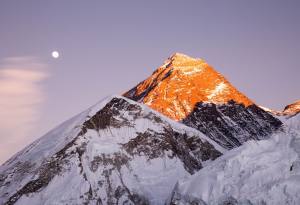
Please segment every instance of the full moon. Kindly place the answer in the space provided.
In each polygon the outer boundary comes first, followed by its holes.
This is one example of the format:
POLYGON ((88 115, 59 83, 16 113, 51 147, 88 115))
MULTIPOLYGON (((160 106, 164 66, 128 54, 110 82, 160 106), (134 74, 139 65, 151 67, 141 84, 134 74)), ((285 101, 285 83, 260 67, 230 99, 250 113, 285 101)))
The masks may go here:
POLYGON ((53 51, 52 54, 53 59, 54 58, 58 58, 59 56, 59 55, 58 51, 53 51))

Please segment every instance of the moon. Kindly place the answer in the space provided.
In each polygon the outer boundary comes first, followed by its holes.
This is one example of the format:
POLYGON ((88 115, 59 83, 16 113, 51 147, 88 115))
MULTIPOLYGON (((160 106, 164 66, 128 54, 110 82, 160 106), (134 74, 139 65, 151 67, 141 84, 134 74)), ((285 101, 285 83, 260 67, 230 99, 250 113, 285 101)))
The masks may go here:
POLYGON ((53 51, 52 53, 52 57, 56 59, 57 58, 59 57, 59 52, 57 51, 53 51))

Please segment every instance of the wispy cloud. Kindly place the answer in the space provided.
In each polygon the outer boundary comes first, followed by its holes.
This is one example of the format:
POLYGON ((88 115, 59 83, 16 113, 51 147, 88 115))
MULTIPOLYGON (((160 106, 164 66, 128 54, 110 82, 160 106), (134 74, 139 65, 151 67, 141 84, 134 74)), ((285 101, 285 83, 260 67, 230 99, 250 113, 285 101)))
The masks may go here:
POLYGON ((3 59, 0 63, 0 142, 0 164, 9 158, 13 154, 18 151, 33 139, 29 135, 38 119, 39 121, 40 107, 45 97, 45 96, 42 90, 41 83, 44 79, 48 77, 47 66, 34 57, 14 57, 3 59))

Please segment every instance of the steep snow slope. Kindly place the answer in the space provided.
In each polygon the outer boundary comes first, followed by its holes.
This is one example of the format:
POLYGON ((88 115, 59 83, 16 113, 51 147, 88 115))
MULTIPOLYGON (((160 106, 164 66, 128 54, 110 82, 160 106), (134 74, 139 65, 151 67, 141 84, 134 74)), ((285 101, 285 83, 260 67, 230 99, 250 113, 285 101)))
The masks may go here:
POLYGON ((279 116, 283 113, 280 111, 275 110, 262 106, 260 106, 258 107, 269 113, 273 115, 274 116, 279 116))
POLYGON ((57 204, 163 204, 174 186, 177 180, 196 172, 208 162, 221 155, 224 150, 211 140, 198 131, 176 122, 170 120, 145 106, 122 97, 115 96, 107 99, 61 125, 24 149, 0 167, 0 204, 20 204, 24 205, 57 204))
POLYGON ((285 121, 286 126, 287 126, 291 128, 300 132, 300 113, 297 114, 289 118, 285 121))
POLYGON ((243 145, 226 153, 192 176, 187 179, 179 181, 174 190, 171 196, 172 204, 213 204, 231 204, 278 205, 287 204, 296 205, 300 204, 300 133, 300 115, 296 116, 287 120, 283 132, 274 133, 270 139, 259 141, 248 141, 243 145))

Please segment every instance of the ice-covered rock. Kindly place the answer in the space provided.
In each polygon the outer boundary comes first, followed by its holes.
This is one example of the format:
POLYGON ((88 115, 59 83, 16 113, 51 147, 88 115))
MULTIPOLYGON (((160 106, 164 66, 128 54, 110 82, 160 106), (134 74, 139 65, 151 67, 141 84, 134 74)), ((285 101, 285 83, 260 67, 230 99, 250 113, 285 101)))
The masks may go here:
POLYGON ((21 151, 0 167, 0 204, 20 204, 24 205, 57 204, 164 204, 178 179, 191 175, 202 168, 204 164, 220 156, 224 150, 210 139, 198 131, 194 129, 173 121, 150 109, 145 106, 122 97, 115 96, 107 99, 59 126, 21 151))

